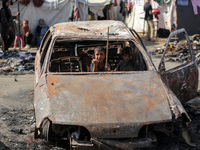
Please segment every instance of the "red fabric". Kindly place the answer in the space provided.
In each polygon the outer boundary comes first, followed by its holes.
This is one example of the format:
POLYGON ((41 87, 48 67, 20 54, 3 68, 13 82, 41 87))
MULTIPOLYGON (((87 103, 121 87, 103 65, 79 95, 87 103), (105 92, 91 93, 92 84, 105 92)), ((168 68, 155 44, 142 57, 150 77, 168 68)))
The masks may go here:
POLYGON ((35 7, 41 7, 45 0, 33 0, 33 3, 35 7))
POLYGON ((158 15, 160 14, 160 10, 159 9, 155 9, 154 12, 156 13, 155 16, 155 17, 158 21, 159 19, 158 15))
POLYGON ((24 33, 26 33, 30 30, 29 26, 25 27, 23 25, 23 29, 24 33))
POLYGON ((26 5, 27 6, 30 2, 30 0, 19 0, 20 3, 26 5))
POLYGON ((115 2, 114 6, 118 6, 118 4, 117 0, 115 0, 115 2))

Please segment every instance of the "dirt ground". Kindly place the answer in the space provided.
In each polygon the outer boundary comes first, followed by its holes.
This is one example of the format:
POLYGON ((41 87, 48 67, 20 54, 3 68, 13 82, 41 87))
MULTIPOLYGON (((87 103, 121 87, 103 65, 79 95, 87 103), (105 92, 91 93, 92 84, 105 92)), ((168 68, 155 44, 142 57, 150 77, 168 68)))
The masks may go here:
MULTIPOLYGON (((39 150, 43 149, 46 150, 54 150, 63 149, 56 146, 46 142, 42 140, 34 140, 34 128, 35 124, 34 115, 33 105, 34 89, 33 85, 34 81, 34 74, 28 74, 26 75, 20 75, 16 76, 12 75, 0 75, 0 129, 0 150, 20 150, 24 149, 31 150, 39 150)), ((162 137, 158 140, 159 142, 155 150, 195 150, 200 149, 200 95, 194 99, 190 101, 184 106, 192 120, 189 127, 193 141, 198 145, 195 147, 191 147, 186 144, 181 137, 180 131, 181 129, 181 124, 178 122, 175 123, 175 132, 168 137, 162 137)), ((159 41, 155 43, 149 42, 144 41, 147 48, 150 51, 154 50, 155 48, 163 46, 167 39, 158 39, 159 41)), ((154 63, 157 68, 160 59, 152 56, 154 63)))

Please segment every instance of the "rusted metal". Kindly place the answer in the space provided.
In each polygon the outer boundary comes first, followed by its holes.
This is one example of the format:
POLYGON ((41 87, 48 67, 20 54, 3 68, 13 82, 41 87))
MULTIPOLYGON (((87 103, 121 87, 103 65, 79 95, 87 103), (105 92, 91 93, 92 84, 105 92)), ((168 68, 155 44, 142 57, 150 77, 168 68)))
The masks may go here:
POLYGON ((169 87, 171 89, 181 102, 182 103, 184 103, 191 99, 195 97, 197 92, 198 86, 198 69, 197 64, 195 60, 194 54, 189 37, 185 29, 181 29, 179 30, 174 32, 170 34, 167 44, 162 57, 161 62, 159 65, 159 71, 161 75, 163 80, 169 87), (179 33, 184 33, 188 43, 191 57, 192 59, 190 63, 184 64, 182 65, 166 71, 165 69, 165 65, 164 58, 167 51, 170 40, 173 37, 177 34, 181 34, 179 33))
MULTIPOLYGON (((155 140, 148 137, 143 141, 135 142, 131 139, 130 143, 119 142, 112 139, 120 139, 125 138, 132 139, 136 139, 143 127, 150 125, 171 123, 177 118, 184 114, 186 123, 190 121, 189 117, 181 104, 177 98, 163 82, 160 76, 156 70, 148 53, 144 48, 131 33, 129 29, 121 22, 117 21, 94 21, 90 22, 71 22, 58 24, 51 28, 46 40, 52 40, 48 43, 44 38, 43 44, 51 43, 46 50, 42 45, 36 57, 35 78, 35 88, 34 104, 36 120, 36 128, 38 132, 44 119, 49 119, 54 127, 58 126, 58 131, 54 133, 60 133, 62 129, 69 132, 61 135, 68 135, 64 138, 70 139, 74 132, 80 134, 83 130, 87 135, 86 141, 82 143, 77 140, 74 144, 80 146, 85 143, 87 144, 92 141, 98 145, 109 149, 109 145, 120 148, 125 148, 127 144, 133 148, 142 146, 147 148, 155 140), (142 64, 147 68, 142 71, 118 72, 114 72, 114 69, 110 72, 82 72, 81 65, 90 64, 91 55, 89 52, 97 46, 102 44, 97 42, 102 42, 106 44, 108 25, 110 30, 109 38, 110 48, 121 48, 122 43, 130 42, 136 46, 140 55, 143 60, 142 64), (74 46, 61 47, 61 49, 54 47, 57 39, 62 39, 59 41, 75 42, 74 46), (81 41, 87 40, 87 45, 77 48, 76 40, 81 41), (66 65, 63 70, 58 66, 63 63, 66 65), (75 56, 70 53, 70 48, 76 52, 75 56), (69 63, 71 68, 65 69, 69 63), (76 71, 78 65, 80 68, 79 72, 76 71), (81 55, 88 56, 84 59, 81 55), (41 66, 41 59, 44 59, 41 66), (90 40, 93 45, 90 46, 90 40), (57 62, 59 65, 55 66, 57 62), (96 140, 101 138, 101 140, 96 140)), ((196 80, 195 65, 192 67, 186 67, 184 73, 180 72, 175 76, 183 78, 184 76, 191 75, 187 81, 190 79, 196 80)), ((118 64, 116 56, 114 67, 118 64)), ((188 83, 186 88, 190 87, 188 83)), ((162 73, 163 80, 165 78, 162 73)))
POLYGON ((94 143, 99 149, 106 150, 111 150, 113 149, 108 146, 97 140, 92 138, 91 140, 93 144, 94 143))
POLYGON ((113 138, 117 136, 120 137, 136 137, 141 127, 147 124, 155 123, 161 120, 164 122, 169 122, 172 120, 170 108, 168 107, 168 101, 161 83, 156 73, 156 72, 151 71, 149 72, 137 72, 130 74, 117 75, 113 74, 104 76, 93 75, 83 76, 73 76, 69 75, 66 77, 62 75, 47 75, 47 82, 49 93, 49 100, 51 104, 52 117, 51 119, 53 123, 64 124, 82 125, 88 129, 92 137, 99 138, 113 138))
POLYGON ((97 139, 101 142, 113 147, 118 148, 124 150, 132 150, 136 148, 143 148, 152 147, 153 143, 156 143, 157 140, 155 139, 148 138, 144 138, 137 141, 133 142, 132 141, 126 142, 121 142, 116 140, 102 139, 97 139))
MULTIPOLYGON (((107 28, 109 25, 109 40, 119 39, 123 39, 123 40, 127 39, 129 40, 133 37, 128 28, 120 21, 82 21, 77 24, 77 22, 72 22, 60 23, 55 25, 54 24, 55 28, 54 36, 58 36, 69 37, 72 39, 92 39, 103 40, 107 38, 107 28)), ((53 27, 52 27, 50 29, 53 33, 53 27)))

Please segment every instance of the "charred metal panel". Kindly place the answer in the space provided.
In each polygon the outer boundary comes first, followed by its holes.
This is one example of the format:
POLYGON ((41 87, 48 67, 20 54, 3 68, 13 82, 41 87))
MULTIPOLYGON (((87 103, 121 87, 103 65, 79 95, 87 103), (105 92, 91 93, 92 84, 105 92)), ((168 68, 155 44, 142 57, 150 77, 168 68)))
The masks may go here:
POLYGON ((162 58, 158 68, 159 72, 162 77, 164 82, 165 82, 178 98, 181 102, 182 103, 184 103, 193 98, 196 96, 198 85, 198 67, 196 61, 195 63, 195 58, 191 43, 188 35, 185 29, 183 28, 184 29, 180 29, 171 33, 168 39, 162 58), (167 71, 166 70, 164 60, 165 55, 167 51, 168 46, 171 38, 176 35, 180 34, 182 33, 184 34, 188 44, 191 56, 191 60, 192 59, 190 63, 181 65, 167 71))
POLYGON ((35 87, 34 92, 34 105, 36 120, 36 126, 38 129, 40 125, 44 118, 49 117, 51 116, 51 112, 50 108, 51 108, 48 96, 47 87, 45 80, 44 73, 39 80, 39 84, 35 87))
POLYGON ((156 71, 149 71, 147 72, 135 72, 131 74, 125 74, 121 75, 117 74, 97 75, 47 75, 47 82, 49 94, 49 100, 51 104, 51 108, 52 114, 51 118, 53 123, 60 124, 77 125, 81 125, 87 128, 91 134, 91 136, 97 138, 136 137, 141 127, 145 125, 160 122, 168 122, 172 121, 172 118, 167 97, 161 81, 156 71))
POLYGON ((175 68, 171 70, 167 71, 163 74, 161 74, 162 77, 164 81, 174 93, 182 103, 184 103, 191 99, 195 97, 197 93, 198 83, 198 72, 197 68, 196 63, 192 62, 187 65, 181 67, 175 68))
POLYGON ((69 22, 56 24, 55 26, 51 27, 50 31, 54 32, 54 36, 62 36, 69 37, 74 38, 72 37, 77 37, 80 39, 106 39, 107 37, 107 30, 109 26, 109 39, 117 39, 115 38, 122 39, 129 39, 133 38, 133 37, 128 28, 120 21, 82 21, 80 22, 69 22))

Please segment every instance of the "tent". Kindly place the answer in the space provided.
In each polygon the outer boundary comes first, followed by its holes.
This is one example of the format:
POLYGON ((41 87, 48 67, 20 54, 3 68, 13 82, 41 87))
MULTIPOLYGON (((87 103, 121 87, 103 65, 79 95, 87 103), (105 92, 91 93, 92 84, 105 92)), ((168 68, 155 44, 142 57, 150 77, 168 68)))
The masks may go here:
MULTIPOLYGON (((159 16, 159 21, 158 28, 161 28, 170 30, 173 23, 175 23, 175 0, 168 0, 169 3, 164 3, 166 4, 159 3, 153 0, 151 2, 153 10, 154 9, 159 9, 161 13, 159 16)), ((144 5, 146 0, 135 0, 134 9, 133 7, 132 12, 127 15, 126 16, 125 22, 127 26, 132 28, 136 30, 138 32, 143 32, 143 29, 146 29, 144 25, 145 24, 144 17, 145 13, 144 10, 144 5)), ((154 21, 156 21, 155 18, 154 21)))
MULTIPOLYGON (((72 11, 72 7, 73 1, 71 0, 57 0, 57 4, 55 0, 45 0, 45 1, 41 7, 35 7, 32 0, 31 0, 29 4, 26 6, 22 4, 20 4, 20 20, 28 20, 29 22, 29 26, 31 30, 32 33, 35 34, 35 31, 38 24, 39 19, 41 19, 41 18, 45 20, 45 22, 49 27, 56 23, 70 21, 70 19, 72 11)), ((18 2, 16 1, 8 8, 10 8, 13 15, 15 15, 18 11, 18 2)))
POLYGON ((80 21, 88 20, 88 9, 94 14, 97 16, 101 16, 102 17, 104 16, 103 12, 103 8, 104 9, 106 5, 112 4, 115 1, 111 0, 78 0, 79 4, 78 5, 80 16, 80 21))

